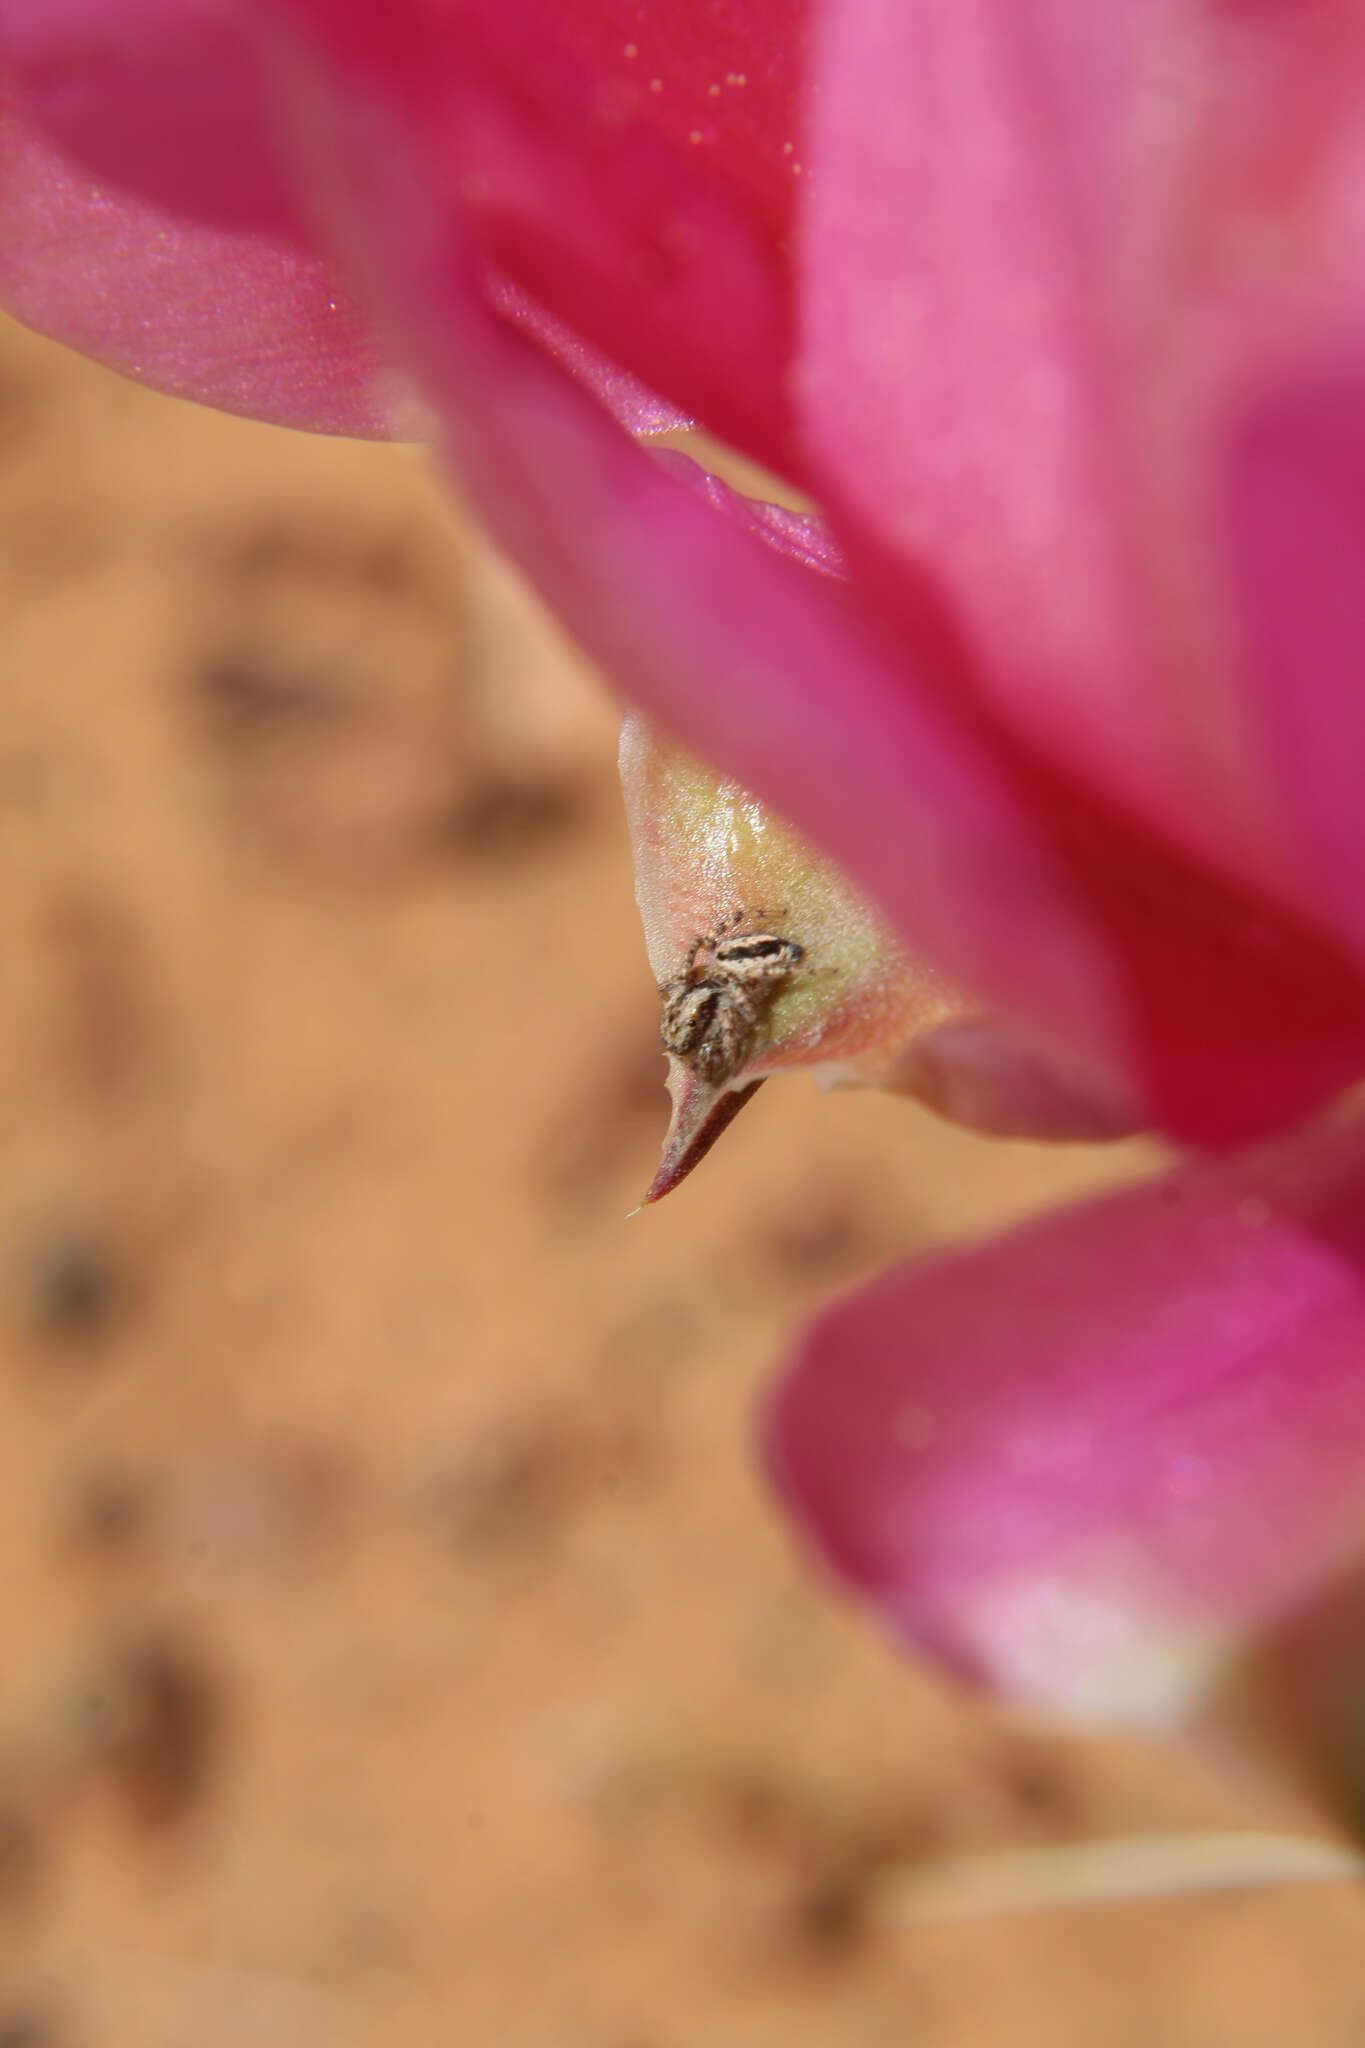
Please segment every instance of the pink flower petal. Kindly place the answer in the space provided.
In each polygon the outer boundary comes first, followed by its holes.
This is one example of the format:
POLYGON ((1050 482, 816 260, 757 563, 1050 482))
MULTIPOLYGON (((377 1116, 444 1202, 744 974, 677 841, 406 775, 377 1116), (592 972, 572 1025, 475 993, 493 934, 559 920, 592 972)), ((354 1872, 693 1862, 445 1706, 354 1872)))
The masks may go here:
POLYGON ((1181 1706, 1243 1636, 1353 1557, 1365 1528, 1365 1111, 1232 1165, 1191 1167, 1151 1186, 1038 1222, 982 1249, 907 1268, 829 1314, 806 1338, 770 1414, 771 1457, 790 1504, 835 1568, 880 1607, 900 1634, 965 1672, 1039 1702, 1085 1712, 1159 1716, 1181 1706))
POLYGON ((550 356, 597 396, 601 403, 628 432, 644 438, 694 426, 694 421, 648 388, 506 280, 487 279, 489 300, 503 315, 535 338, 550 356))
POLYGON ((383 436, 390 430, 373 347, 328 266, 294 246, 245 228, 202 225, 166 212, 152 202, 112 193, 59 151, 34 123, 0 76, 0 303, 27 324, 103 361, 129 377, 159 389, 281 424, 363 436, 383 436))
MULTIPOLYGON (((1009 733, 1019 780, 1111 938, 1143 1101, 1164 1126, 1194 1141, 1227 1142, 1262 1129, 1310 1108, 1360 1069, 1359 1050, 1329 1053, 1330 1040, 1360 1033, 1359 977, 1341 947, 1314 934, 1329 923, 1331 895, 1312 884, 1265 766, 1255 720, 1238 690, 1230 630, 1209 565, 1205 499, 1217 462, 1206 380, 1229 381, 1251 344, 1227 316, 1210 339, 1207 299, 1222 309, 1229 290, 1190 291, 1190 240, 1222 233, 1226 192, 1200 156, 1219 70, 1195 32, 1197 8, 1139 0, 1085 12, 1047 0, 970 0, 948 8, 846 0, 822 9, 811 62, 822 88, 813 105, 799 399, 823 493, 858 580, 920 646, 938 629, 942 675, 1009 733)), ((1225 25, 1240 58, 1245 18, 1294 14, 1238 9, 1225 25)), ((1218 277, 1235 261, 1219 244, 1218 277)))
POLYGON ((774 503, 751 499, 734 490, 719 477, 705 471, 687 457, 662 449, 656 457, 680 482, 719 511, 728 520, 755 534, 778 553, 842 582, 847 574, 842 551, 827 525, 817 516, 798 513, 774 503))
POLYGON ((1221 494, 1228 561, 1236 587, 1253 692, 1265 719, 1276 781, 1313 860, 1318 886, 1339 921, 1365 953, 1365 605, 1365 380, 1359 367, 1365 326, 1346 360, 1286 380, 1245 411, 1231 437, 1221 494))
POLYGON ((1134 1133, 1132 1110, 1083 1093, 1055 1057, 1047 1058, 1002 1019, 973 1016, 946 1022, 908 1043, 892 1067, 868 1077, 873 1085, 916 1097, 947 1119, 990 1135, 1081 1142, 1105 1141, 1134 1133))
POLYGON ((410 366, 441 416, 452 461, 495 535, 526 568, 577 636, 677 738, 762 790, 786 816, 818 818, 824 845, 852 871, 875 874, 908 928, 932 929, 938 955, 970 960, 969 981, 1005 980, 1042 998, 1047 1014, 1069 1019, 1080 1042, 1107 1046, 1107 963, 1061 875, 1047 862, 988 754, 959 732, 898 650, 885 646, 859 619, 818 531, 789 515, 757 513, 675 457, 659 465, 621 434, 583 393, 486 308, 455 217, 424 204, 428 184, 404 110, 347 81, 336 103, 300 112, 300 132, 314 124, 314 159, 331 181, 337 231, 396 326, 410 366))
POLYGON ((421 145, 426 204, 462 217, 474 251, 597 348, 714 432, 780 470, 799 470, 785 399, 791 313, 787 244, 792 185, 777 137, 789 135, 803 41, 803 9, 784 0, 747 0, 697 24, 681 9, 660 4, 584 9, 560 0, 452 0, 438 7, 407 0, 380 10, 355 0, 294 0, 343 71, 357 104, 370 91, 403 110, 405 126, 421 145))
POLYGON ((79 0, 9 0, 0 19, 0 56, 21 83, 28 111, 54 145, 106 183, 151 201, 163 211, 222 228, 262 230, 281 243, 304 239, 290 185, 276 148, 253 37, 236 10, 216 0, 121 0, 114 6, 79 0))
MULTIPOLYGON (((26 323, 158 388, 279 423, 348 434, 383 435, 389 431, 389 395, 347 289, 314 251, 274 143, 274 108, 260 77, 256 43, 233 11, 208 0, 125 0, 116 13, 83 0, 17 1, 0 16, 0 55, 13 70, 8 88, 0 76, 0 300, 26 323)), ((652 433, 691 423, 505 280, 492 286, 500 305, 588 385, 632 432, 652 433)))
MULTIPOLYGON (((837 507, 864 541, 935 570, 982 666, 978 685, 1066 768, 1146 804, 1152 794, 1145 771, 1169 753, 1169 733, 1144 675, 1145 639, 1122 526, 1125 481, 1112 425, 1103 292, 1113 255, 1102 240, 1118 209, 1116 152, 1128 127, 1131 72, 1122 59, 1143 11, 1142 0, 1117 0, 1088 17, 1035 0, 962 0, 962 5, 886 7, 877 0, 848 0, 822 9, 814 64, 822 89, 812 112, 812 179, 806 235, 804 411, 837 507)), ((894 606, 900 576, 889 562, 883 595, 894 606)))
MULTIPOLYGON (((767 795, 872 888, 921 951, 1035 1028, 1077 1071, 1080 1095, 1120 1093, 1182 1134, 1215 1142, 1249 1134, 1307 1109, 1356 1075, 1365 1056, 1365 996, 1356 972, 1310 930, 1286 920, 1262 894, 1233 891, 1013 751, 984 725, 970 730, 934 696, 969 679, 957 625, 915 570, 902 566, 917 638, 906 655, 859 618, 856 594, 824 579, 823 593, 681 509, 683 494, 601 452, 601 421, 534 425, 551 379, 522 416, 500 404, 501 439, 480 429, 481 494, 550 594, 598 652, 681 736, 767 795)), ((12 114, 0 273, 22 316, 155 382, 291 422, 374 432, 385 424, 354 323, 314 260, 245 231, 187 229, 138 201, 114 201, 51 151, 12 114)), ((525 78, 509 79, 507 62, 538 20, 554 28, 547 49, 574 46, 576 12, 436 17, 411 7, 360 21, 361 56, 347 43, 353 113, 378 104, 398 150, 420 154, 399 202, 413 221, 445 212, 448 233, 472 210, 474 255, 542 232, 564 154, 582 144, 579 70, 543 136, 531 117, 558 77, 543 50, 525 78), (420 69, 432 35, 470 60, 420 69)), ((743 378, 773 374, 745 308, 773 307, 776 215, 757 172, 746 186, 739 119, 699 180, 679 165, 675 129, 644 115, 649 89, 628 97, 625 149, 600 105, 589 123, 588 168, 567 211, 580 238, 564 261, 614 306, 628 272, 668 344, 687 352, 698 325, 722 336, 706 370, 743 409, 743 378), (711 254, 663 288, 629 266, 675 199, 711 254), (627 219, 594 210, 599 182, 625 179, 636 158, 649 174, 627 219)), ((423 281, 397 276, 399 347, 411 345, 470 440, 454 342, 443 344, 439 254, 423 281)), ((839 566, 816 529, 728 500, 729 519, 832 576, 839 566)), ((10 18, 35 34, 74 36, 88 10, 69 0, 48 16, 31 0, 10 18)), ((533 374, 500 345, 466 369, 510 389, 533 374)), ((648 395, 626 382, 610 394, 632 423, 660 423, 648 395)), ((383 240, 408 233, 396 213, 368 234, 375 264, 393 266, 383 240)), ((590 377, 597 367, 563 333, 553 346, 590 377)), ((169 177, 164 133, 149 122, 143 140, 169 177)), ((135 20, 159 21, 158 0, 144 0, 135 20)), ((771 161, 777 128, 755 126, 771 161)))
POLYGON ((1217 413, 1273 341, 1303 344, 1347 285, 1324 275, 1323 249, 1339 250, 1342 271, 1360 273, 1364 125, 1360 10, 1346 6, 1209 8, 1195 0, 1120 0, 1091 10, 1053 0, 968 0, 946 7, 843 0, 822 8, 811 64, 822 89, 813 104, 799 405, 811 436, 816 488, 882 603, 912 623, 922 599, 905 568, 933 577, 963 633, 961 682, 1063 778, 1101 793, 1210 866, 1310 917, 1326 913, 1267 773, 1263 740, 1245 699, 1237 634, 1211 569, 1208 517, 1218 465, 1217 413), (1328 211, 1315 157, 1336 165, 1344 198, 1328 211))
POLYGON ((1361 565, 1365 542, 1365 376, 1365 13, 1350 0, 1323 0, 1313 7, 1265 6, 1234 10, 1225 26, 1208 95, 1213 102, 1189 176, 1193 222, 1182 241, 1176 286, 1203 375, 1211 584, 1222 571, 1245 706, 1258 735, 1267 778, 1305 855, 1312 891, 1359 954, 1365 951, 1365 847, 1359 791, 1365 743, 1360 680, 1365 628, 1361 565))
POLYGON ((339 151, 348 183, 329 195, 337 228, 445 423, 455 464, 491 526, 587 647, 683 745, 719 764, 796 823, 876 896, 921 955, 1025 1024, 1070 1062, 1078 1097, 1147 1107, 1181 1133, 1220 1143, 1269 1129, 1337 1092, 1365 1065, 1365 987, 1334 949, 1248 894, 1234 892, 1040 771, 1019 763, 986 727, 959 722, 932 669, 946 636, 930 633, 918 654, 887 642, 865 618, 817 529, 783 516, 717 517, 728 497, 714 486, 688 491, 612 432, 600 413, 487 313, 477 294, 457 211, 431 207, 426 127, 349 70, 314 146, 320 175, 339 151))

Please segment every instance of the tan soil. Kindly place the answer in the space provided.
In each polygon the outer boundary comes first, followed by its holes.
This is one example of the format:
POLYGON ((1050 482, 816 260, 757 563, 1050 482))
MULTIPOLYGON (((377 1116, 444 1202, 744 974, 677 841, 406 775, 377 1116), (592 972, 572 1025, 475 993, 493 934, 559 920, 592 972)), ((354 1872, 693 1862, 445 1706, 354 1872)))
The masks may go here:
POLYGON ((977 1232, 1141 1164, 1145 1155, 990 1146, 880 1098, 820 1099, 801 1081, 768 1088, 692 1182, 658 1211, 624 1220, 653 1171, 667 1107, 613 772, 613 703, 454 509, 425 458, 277 433, 152 398, 10 328, 0 332, 0 849, 4 1027, 0 1034, 0 2048, 808 2048, 1197 2048, 1365 2043, 1365 1900, 1342 1883, 888 1929, 876 1915, 887 1868, 960 1850, 1303 1817, 1268 1780, 1156 1745, 1063 1736, 965 1701, 888 1649, 803 1560, 751 1452, 756 1399, 810 1304, 908 1250, 977 1232))

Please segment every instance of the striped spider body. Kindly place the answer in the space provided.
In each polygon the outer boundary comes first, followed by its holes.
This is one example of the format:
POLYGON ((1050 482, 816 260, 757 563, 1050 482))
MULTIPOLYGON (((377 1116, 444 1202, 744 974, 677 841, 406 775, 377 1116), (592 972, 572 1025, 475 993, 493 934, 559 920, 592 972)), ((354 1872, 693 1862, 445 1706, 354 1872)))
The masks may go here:
POLYGON ((716 937, 694 941, 684 967, 661 986, 661 1043, 668 1054, 691 1061, 703 1079, 719 1085, 737 1073, 749 1058, 773 1002, 805 955, 802 946, 772 932, 739 933, 731 928, 716 937))

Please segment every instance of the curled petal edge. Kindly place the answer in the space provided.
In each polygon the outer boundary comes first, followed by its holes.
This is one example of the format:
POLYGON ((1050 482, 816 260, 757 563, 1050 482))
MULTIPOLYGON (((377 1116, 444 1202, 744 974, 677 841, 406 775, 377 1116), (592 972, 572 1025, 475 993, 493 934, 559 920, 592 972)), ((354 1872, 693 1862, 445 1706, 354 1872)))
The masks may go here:
POLYGON ((1230 1145, 1284 1124, 1339 1092, 1365 1066, 1365 981, 1332 943, 1268 902, 1239 891, 1044 769, 972 711, 935 634, 918 650, 890 637, 840 578, 773 546, 761 520, 718 517, 713 493, 684 488, 623 437, 590 398, 489 310, 458 209, 431 203, 441 184, 421 153, 431 138, 372 82, 332 78, 325 58, 305 42, 286 53, 293 130, 325 227, 442 421, 452 464, 497 538, 520 561, 582 644, 686 747, 723 767, 802 829, 875 898, 917 952, 1007 1016, 1075 1074, 1077 1090, 1200 1143, 1230 1145))
POLYGON ((898 1636, 966 1677, 1057 1712, 1159 1724, 1189 1713, 1249 1638, 1359 1556, 1365 1519, 1365 1110, 1360 1105, 1235 1162, 1195 1164, 1121 1195, 1044 1218, 982 1248, 906 1267, 833 1310, 805 1335, 765 1422, 769 1465, 799 1525, 837 1575, 878 1609, 898 1636))

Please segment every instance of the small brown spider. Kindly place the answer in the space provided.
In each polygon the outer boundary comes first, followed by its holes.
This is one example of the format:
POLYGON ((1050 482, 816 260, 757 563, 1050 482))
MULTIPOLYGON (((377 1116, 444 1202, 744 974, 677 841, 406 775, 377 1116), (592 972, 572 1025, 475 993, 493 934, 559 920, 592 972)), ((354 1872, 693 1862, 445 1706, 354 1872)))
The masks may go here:
POLYGON ((722 937, 694 940, 684 967, 661 986, 661 1042, 669 1054, 692 1061, 703 1078, 717 1085, 732 1077, 744 1064, 774 999, 805 954, 798 943, 769 932, 739 934, 732 930, 722 937))

